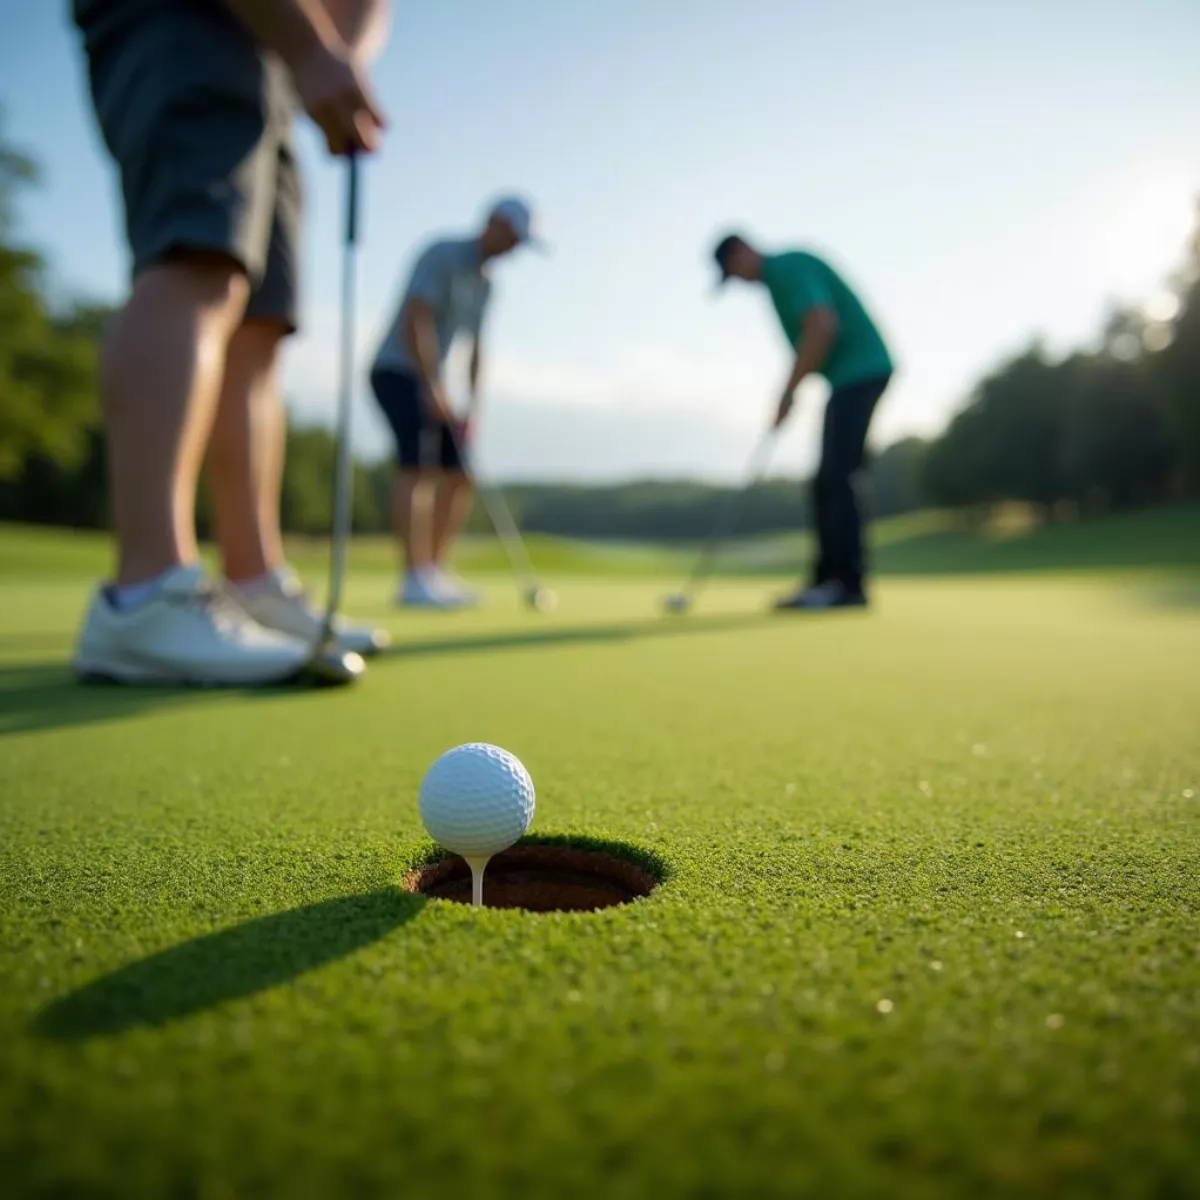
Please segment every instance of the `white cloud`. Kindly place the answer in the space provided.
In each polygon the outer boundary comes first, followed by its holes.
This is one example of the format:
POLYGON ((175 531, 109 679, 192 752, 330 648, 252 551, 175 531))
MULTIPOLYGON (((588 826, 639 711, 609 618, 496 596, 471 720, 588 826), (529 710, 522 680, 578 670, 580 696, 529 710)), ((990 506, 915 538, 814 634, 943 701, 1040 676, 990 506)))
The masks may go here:
MULTIPOLYGON (((669 348, 633 344, 599 365, 498 353, 488 364, 483 417, 478 433, 478 462, 493 477, 595 481, 654 476, 734 480, 740 478, 767 416, 776 387, 777 363, 761 359, 749 364, 715 356, 689 356, 669 348)), ((292 412, 302 420, 332 423, 336 405, 338 324, 335 311, 315 309, 302 334, 291 341, 284 363, 284 388, 292 412)), ((814 384, 804 387, 798 415, 780 438, 772 468, 777 474, 802 475, 812 470, 820 438, 822 386, 814 384)), ((390 436, 367 391, 365 373, 378 337, 375 329, 359 336, 354 417, 356 450, 374 459, 391 453, 390 436)), ((891 440, 913 426, 912 391, 902 379, 890 394, 877 419, 874 442, 891 440)), ((448 376, 459 385, 466 375, 461 353, 448 364, 448 376)))
MULTIPOLYGON (((640 474, 711 475, 737 474, 740 441, 760 427, 771 388, 768 370, 759 370, 757 379, 738 362, 694 358, 650 345, 632 345, 600 365, 496 354, 486 366, 485 420, 480 432, 480 462, 500 475, 606 478, 640 474)), ((314 309, 286 349, 282 378, 290 409, 300 420, 332 423, 337 399, 339 322, 335 309, 314 309)), ((379 332, 372 328, 356 338, 355 446, 373 458, 390 450, 386 428, 368 395, 365 375, 379 332)), ((454 353, 446 371, 454 392, 460 392, 465 375, 465 355, 454 353)))
POLYGON ((768 371, 748 372, 743 365, 709 357, 698 359, 669 349, 646 345, 623 347, 606 364, 594 366, 498 355, 488 369, 488 390, 496 396, 534 402, 600 407, 647 403, 663 409, 703 410, 716 414, 744 405, 748 395, 759 400, 769 392, 768 371))
MULTIPOLYGON (((486 387, 489 393, 544 403, 595 406, 602 406, 613 399, 612 380, 602 371, 591 370, 577 365, 499 356, 487 365, 486 387)), ((457 374, 450 363, 452 374, 457 374)))

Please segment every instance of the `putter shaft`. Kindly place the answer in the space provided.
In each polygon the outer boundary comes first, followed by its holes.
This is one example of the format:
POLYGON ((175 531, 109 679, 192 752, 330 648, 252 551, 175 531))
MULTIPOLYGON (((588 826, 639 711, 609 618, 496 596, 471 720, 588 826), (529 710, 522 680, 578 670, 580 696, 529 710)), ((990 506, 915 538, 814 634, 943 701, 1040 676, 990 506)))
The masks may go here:
POLYGON ((736 517, 749 490, 758 482, 766 468, 774 443, 776 430, 772 426, 755 446, 743 483, 728 496, 720 512, 709 537, 696 561, 679 594, 684 602, 684 607, 690 606, 699 587, 709 576, 722 546, 734 529, 736 517))

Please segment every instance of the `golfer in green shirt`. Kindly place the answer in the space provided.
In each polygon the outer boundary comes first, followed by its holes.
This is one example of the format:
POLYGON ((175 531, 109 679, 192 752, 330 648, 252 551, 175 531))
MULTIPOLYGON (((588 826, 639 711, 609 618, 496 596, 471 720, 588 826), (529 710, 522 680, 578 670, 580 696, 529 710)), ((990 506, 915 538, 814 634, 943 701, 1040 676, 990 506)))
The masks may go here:
POLYGON ((858 297, 830 265, 812 253, 796 251, 765 255, 736 233, 720 240, 714 251, 723 283, 732 277, 765 286, 796 358, 778 403, 774 427, 782 426, 793 408, 797 386, 809 375, 823 375, 831 389, 824 416, 821 459, 813 484, 813 508, 819 551, 810 585, 778 602, 781 609, 822 609, 865 605, 863 527, 855 482, 864 462, 866 440, 871 417, 891 378, 894 364, 880 333, 858 297))

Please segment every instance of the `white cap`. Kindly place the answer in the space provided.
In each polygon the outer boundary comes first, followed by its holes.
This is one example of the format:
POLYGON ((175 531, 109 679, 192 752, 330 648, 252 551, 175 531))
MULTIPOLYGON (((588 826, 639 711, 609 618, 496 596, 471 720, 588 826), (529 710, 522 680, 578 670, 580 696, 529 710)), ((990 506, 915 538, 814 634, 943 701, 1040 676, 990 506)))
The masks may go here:
POLYGON ((544 243, 535 231, 535 215, 529 203, 519 197, 509 196, 499 200, 492 208, 491 215, 503 219, 512 229, 520 243, 544 247, 544 243))

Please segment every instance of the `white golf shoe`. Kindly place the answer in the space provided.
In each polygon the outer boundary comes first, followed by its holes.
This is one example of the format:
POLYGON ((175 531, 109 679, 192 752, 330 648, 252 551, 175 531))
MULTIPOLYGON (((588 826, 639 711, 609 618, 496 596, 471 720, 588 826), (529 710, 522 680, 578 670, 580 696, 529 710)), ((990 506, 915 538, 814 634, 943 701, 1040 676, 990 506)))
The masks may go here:
POLYGON ((477 590, 471 587, 463 580, 452 572, 441 566, 433 567, 437 588, 444 594, 455 600, 460 607, 477 607, 481 602, 481 595, 477 590))
MULTIPOLYGON (((324 615, 306 596, 295 573, 286 567, 272 572, 263 582, 248 590, 227 580, 224 585, 228 595, 260 625, 300 640, 312 648, 323 631, 324 615)), ((391 643, 391 637, 387 631, 348 621, 337 615, 332 627, 340 650, 354 652, 364 657, 377 654, 391 643)))
POLYGON ((445 586, 436 567, 406 572, 397 594, 398 606, 446 610, 456 610, 466 607, 466 601, 455 591, 445 586))
POLYGON ((298 673, 308 661, 312 647, 292 637, 262 627, 207 578, 201 566, 180 566, 164 576, 157 591, 141 604, 124 611, 114 607, 104 587, 95 592, 78 643, 73 665, 79 677, 131 684, 246 686, 279 683, 298 673))

